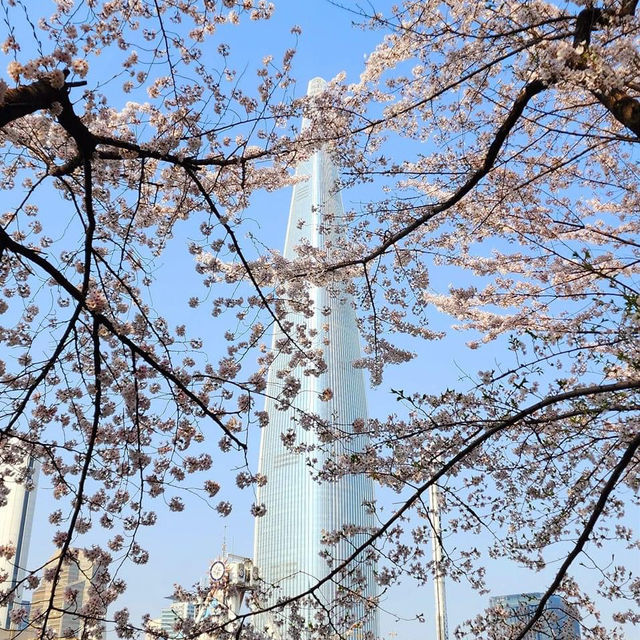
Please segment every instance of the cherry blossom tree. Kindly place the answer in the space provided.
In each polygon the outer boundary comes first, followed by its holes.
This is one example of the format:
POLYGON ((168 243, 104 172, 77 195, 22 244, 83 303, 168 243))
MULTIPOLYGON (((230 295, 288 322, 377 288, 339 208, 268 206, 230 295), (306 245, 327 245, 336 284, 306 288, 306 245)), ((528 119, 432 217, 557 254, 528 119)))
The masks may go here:
MULTIPOLYGON (((471 351, 497 345, 501 359, 461 381, 460 388, 397 390, 397 413, 322 433, 325 440, 367 432, 373 444, 365 452, 314 471, 327 483, 342 473, 367 473, 402 498, 395 512, 377 511, 380 524, 354 551, 351 560, 374 553, 381 587, 403 580, 432 581, 427 492, 437 484, 446 528, 444 573, 482 591, 486 563, 499 556, 531 569, 542 569, 558 549, 562 556, 534 617, 521 628, 499 627, 493 610, 459 628, 475 637, 524 637, 542 615, 547 598, 558 592, 579 608, 585 638, 612 638, 621 632, 602 625, 591 594, 582 592, 570 572, 580 558, 614 539, 638 547, 626 511, 637 505, 639 428, 638 188, 634 153, 640 131, 636 2, 414 2, 345 12, 381 36, 354 85, 338 75, 321 94, 302 100, 291 95, 293 48, 258 62, 253 85, 234 71, 221 31, 272 15, 269 2, 56 0, 36 15, 30 3, 8 0, 3 4, 7 77, 0 87, 3 209, 0 229, 2 338, 2 468, 19 471, 30 456, 40 461, 62 505, 50 517, 60 552, 46 576, 55 585, 70 550, 91 533, 103 540, 88 551, 105 569, 82 615, 98 633, 106 606, 118 600, 115 626, 122 637, 134 634, 116 564, 147 562, 137 531, 156 522, 154 500, 180 512, 188 478, 206 476, 200 490, 223 517, 232 509, 223 485, 251 487, 265 480, 251 472, 250 436, 266 421, 260 401, 272 356, 266 344, 275 324, 289 340, 282 348, 321 371, 323 354, 307 351, 305 329, 288 324, 287 309, 310 310, 309 286, 341 280, 356 297, 366 355, 358 363, 378 385, 389 366, 428 356, 430 343, 464 334, 471 351), (327 252, 301 246, 299 260, 288 261, 243 234, 252 194, 289 185, 293 166, 320 147, 330 151, 341 168, 342 186, 363 195, 343 244, 327 252), (186 249, 200 293, 188 305, 208 308, 221 332, 207 341, 185 322, 172 327, 173 309, 157 309, 154 295, 168 273, 158 267, 186 226, 190 239, 186 249), (212 449, 221 448, 242 469, 235 479, 212 469, 212 449), (205 356, 223 335, 227 350, 214 365, 205 356), (490 536, 488 548, 479 550, 475 535, 490 536), (300 132, 298 122, 303 113, 311 125, 300 132)), ((618 601, 617 622, 637 622, 640 580, 625 566, 602 567, 598 596, 618 601)), ((242 615, 231 633, 252 638, 249 613, 242 615)), ((52 598, 35 625, 43 628, 58 606, 52 598)), ((40 575, 35 567, 25 581, 34 588, 40 575)), ((346 566, 337 565, 324 580, 333 579, 346 566)))
MULTIPOLYGON (((542 569, 559 548, 563 557, 532 619, 520 629, 496 632, 493 614, 470 622, 467 631, 473 637, 500 634, 521 638, 535 625, 550 595, 558 591, 581 608, 585 637, 616 637, 601 626, 590 595, 582 593, 569 573, 583 555, 618 538, 634 548, 638 540, 624 522, 625 511, 638 505, 633 495, 638 486, 638 255, 634 148, 638 141, 637 33, 636 2, 607 3, 439 3, 405 2, 387 12, 359 12, 359 19, 385 35, 369 57, 357 85, 336 85, 319 103, 316 126, 322 137, 333 141, 343 166, 343 185, 374 184, 381 192, 353 213, 352 233, 341 257, 332 259, 328 271, 351 270, 368 347, 362 363, 377 381, 386 365, 413 357, 405 345, 441 337, 430 327, 438 311, 456 319, 472 350, 492 341, 503 345, 504 356, 491 367, 470 375, 470 387, 427 394, 419 388, 396 393, 408 412, 368 423, 376 444, 367 456, 335 465, 330 473, 375 470, 378 479, 406 497, 403 506, 383 522, 373 542, 386 558, 381 581, 388 584, 408 575, 423 584, 435 570, 423 551, 429 530, 425 500, 431 484, 440 486, 447 523, 446 572, 484 589, 484 563, 471 532, 492 537, 484 558, 506 558, 533 569, 542 569), (442 273, 460 283, 442 286, 442 273), (404 333, 414 341, 390 338, 404 333)), ((602 571, 599 594, 620 600, 616 620, 637 622, 638 581, 629 568, 615 563, 602 571)))
MULTIPOLYGON (((6 31, 2 47, 9 60, 0 98, 3 154, 2 187, 6 196, 0 231, 2 278, 2 469, 17 482, 26 481, 26 460, 36 458, 61 504, 50 516, 59 552, 44 577, 53 584, 50 601, 31 623, 42 630, 61 607, 55 590, 62 569, 86 533, 101 527, 103 544, 92 546, 88 555, 105 568, 83 613, 89 625, 100 625, 105 609, 126 587, 114 569, 123 561, 145 563, 149 554, 138 542, 137 531, 157 521, 150 499, 160 498, 175 512, 185 507, 177 488, 191 474, 210 471, 213 447, 238 453, 234 466, 246 466, 247 429, 259 420, 252 412, 255 394, 263 391, 266 354, 252 375, 240 373, 243 357, 260 347, 271 322, 280 322, 273 305, 273 294, 259 280, 235 232, 252 191, 275 188, 287 183, 296 151, 283 127, 293 49, 285 50, 279 62, 265 57, 246 91, 227 61, 231 51, 221 39, 211 46, 217 31, 245 21, 268 20, 274 8, 267 2, 227 2, 177 3, 162 2, 53 2, 39 8, 41 17, 28 2, 3 2, 6 31), (227 331, 228 350, 217 364, 207 361, 204 341, 181 323, 173 328, 152 302, 158 262, 182 221, 190 221, 194 236, 185 254, 205 299, 211 290, 214 317, 228 308, 236 337, 227 331), (267 324, 245 318, 247 290, 250 306, 266 311, 267 324), (206 265, 197 259, 204 245, 213 253, 206 265), (238 294, 238 281, 251 284, 238 294), (205 63, 203 51, 218 57, 205 63)), ((231 509, 228 500, 212 501, 221 484, 210 474, 199 489, 224 517, 231 509)), ((25 579, 31 589, 39 583, 37 566, 25 579)), ((251 486, 257 479, 243 471, 237 481, 251 486)), ((201 302, 196 296, 188 303, 194 308, 201 302)))

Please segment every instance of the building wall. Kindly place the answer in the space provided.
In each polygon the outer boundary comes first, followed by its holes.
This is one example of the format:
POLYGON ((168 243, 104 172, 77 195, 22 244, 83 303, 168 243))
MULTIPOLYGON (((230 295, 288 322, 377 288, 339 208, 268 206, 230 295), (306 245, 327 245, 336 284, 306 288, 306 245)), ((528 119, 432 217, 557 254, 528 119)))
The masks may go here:
POLYGON ((39 466, 33 458, 27 457, 22 465, 0 465, 3 486, 8 492, 5 505, 0 505, 0 545, 12 545, 15 549, 15 555, 11 558, 0 557, 0 573, 7 578, 0 578, 0 590, 11 592, 4 603, 0 604, 0 628, 7 629, 11 628, 10 613, 14 602, 21 603, 23 584, 26 575, 29 547, 34 513, 39 466))
MULTIPOLYGON (((62 636, 79 638, 84 636, 87 624, 84 618, 78 615, 99 593, 100 583, 97 577, 102 568, 91 560, 83 550, 70 549, 68 554, 73 555, 75 559, 63 562, 54 594, 52 582, 41 578, 41 582, 34 592, 32 598, 29 622, 31 628, 38 631, 43 629, 52 631, 58 636, 62 636), (71 591, 76 593, 72 600, 66 599, 66 594, 71 591), (46 616, 51 603, 56 610, 51 609, 46 616)), ((47 562, 47 569, 54 569, 58 562, 59 554, 57 553, 47 562)), ((97 606, 98 615, 104 615, 107 611, 97 606)), ((97 635, 104 637, 104 630, 97 635)), ((91 611, 95 615, 95 607, 91 611)))

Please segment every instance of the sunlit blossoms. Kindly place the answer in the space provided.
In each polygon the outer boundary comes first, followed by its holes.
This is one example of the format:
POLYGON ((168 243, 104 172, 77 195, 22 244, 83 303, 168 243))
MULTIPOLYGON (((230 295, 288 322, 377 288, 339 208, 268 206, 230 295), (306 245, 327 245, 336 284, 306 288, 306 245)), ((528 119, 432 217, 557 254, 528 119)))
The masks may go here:
MULTIPOLYGON (((407 581, 421 589, 433 579, 427 494, 436 483, 442 491, 446 576, 482 593, 487 586, 486 565, 496 559, 545 574, 544 596, 560 593, 577 609, 584 639, 608 640, 637 619, 638 576, 621 562, 601 563, 597 552, 609 545, 638 546, 628 514, 637 505, 640 389, 640 228, 637 172, 640 108, 637 2, 407 2, 354 5, 346 16, 380 36, 356 78, 339 74, 310 97, 295 97, 295 46, 304 33, 290 21, 284 39, 249 62, 238 56, 278 8, 266 1, 70 0, 42 3, 12 0, 3 4, 0 110, 3 208, 0 214, 0 408, 0 499, 5 502, 11 480, 33 487, 23 460, 37 459, 57 506, 48 517, 57 559, 43 571, 27 566, 23 583, 28 590, 55 578, 80 547, 104 566, 80 615, 99 626, 107 606, 118 600, 111 628, 122 638, 153 628, 129 616, 119 567, 144 566, 150 558, 141 531, 167 518, 183 519, 195 501, 204 501, 216 523, 242 511, 249 522, 267 512, 251 492, 270 479, 256 475, 254 447, 270 419, 263 409, 267 372, 279 354, 277 406, 289 411, 313 378, 324 372, 331 308, 315 309, 314 285, 354 296, 364 355, 355 363, 384 394, 392 393, 394 413, 345 423, 299 411, 295 418, 322 443, 366 433, 372 446, 320 466, 312 448, 288 430, 280 435, 281 446, 302 456, 315 481, 330 483, 341 475, 368 474, 392 500, 364 504, 379 524, 374 531, 341 528, 325 534, 328 541, 357 536, 356 560, 377 561, 379 586, 407 581), (290 261, 256 234, 274 219, 255 199, 305 179, 292 177, 294 168, 322 147, 340 169, 338 189, 354 193, 344 221, 327 216, 322 225, 342 227, 324 247, 302 244, 290 261), (600 576, 589 594, 572 573, 585 562, 600 576), (613 600, 614 621, 602 621, 595 604, 613 600), (400 389, 391 376, 406 366, 417 366, 400 389), (431 355, 441 343, 442 364, 431 355)), ((457 634, 496 639, 489 611, 462 624, 457 634)), ((256 640, 251 611, 220 632, 256 640)), ((321 592, 312 584, 305 601, 291 603, 293 626, 305 627, 302 609, 321 592)), ((323 384, 314 394, 328 407, 334 392, 323 384)), ((339 573, 346 565, 326 551, 327 566, 339 573)), ((0 539, 0 557, 13 558, 15 547, 0 539)), ((22 625, 27 611, 16 605, 11 619, 22 625)), ((317 638, 333 638, 331 627, 318 624, 317 638)))

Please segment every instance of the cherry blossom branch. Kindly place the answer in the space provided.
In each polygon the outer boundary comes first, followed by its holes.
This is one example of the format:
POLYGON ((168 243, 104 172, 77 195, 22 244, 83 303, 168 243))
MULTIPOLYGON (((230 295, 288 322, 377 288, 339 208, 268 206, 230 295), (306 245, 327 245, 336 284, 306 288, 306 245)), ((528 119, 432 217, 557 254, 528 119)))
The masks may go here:
MULTIPOLYGON (((370 545, 383 535, 393 524, 399 520, 428 489, 479 446, 496 434, 520 422, 529 416, 546 407, 572 399, 621 391, 640 389, 640 381, 629 380, 624 382, 613 383, 608 385, 594 386, 573 390, 546 398, 522 410, 513 416, 488 429, 484 433, 473 440, 448 462, 444 464, 440 470, 432 475, 384 524, 380 529, 361 545, 340 565, 333 570, 319 582, 323 583, 334 577, 370 545)), ((309 594, 315 587, 300 595, 302 597, 309 594)))
POLYGON ((100 341, 99 331, 100 323, 98 318, 94 316, 92 324, 93 360, 94 395, 93 400, 93 417, 91 429, 88 439, 84 462, 81 473, 79 477, 73 510, 66 534, 62 542, 59 557, 51 584, 51 591, 47 609, 44 613, 44 618, 42 622, 43 635, 50 615, 57 595, 57 587, 62 569, 64 563, 72 541, 72 536, 84 502, 84 488, 91 464, 93 460, 93 454, 100 421, 101 410, 102 383, 100 374, 101 368, 100 341))
MULTIPOLYGON (((183 157, 169 153, 156 151, 149 147, 107 136, 93 134, 75 113, 68 94, 68 89, 86 85, 86 81, 62 83, 60 87, 56 87, 53 80, 48 77, 39 79, 33 83, 5 90, 4 100, 0 103, 0 127, 40 110, 55 108, 56 103, 60 105, 61 110, 57 117, 58 122, 76 142, 80 154, 61 165, 50 169, 50 175, 59 176, 69 173, 82 165, 82 156, 90 156, 95 150, 97 156, 103 159, 123 160, 127 158, 109 151, 97 149, 98 144, 135 152, 138 158, 151 158, 166 161, 179 166, 231 166, 242 165, 257 159, 273 156, 274 152, 266 149, 230 158, 220 156, 204 158, 183 157)), ((65 78, 69 73, 66 69, 64 73, 65 78)))
MULTIPOLYGON (((30 385, 25 395, 14 412, 7 425, 0 430, 0 440, 10 436, 11 429, 23 413, 30 398, 40 384, 44 380, 62 352, 72 331, 74 331, 81 311, 83 307, 83 303, 79 301, 56 347, 36 378, 30 385)), ((95 218, 93 212, 92 198, 91 167, 90 162, 85 162, 85 206, 88 216, 88 223, 85 234, 83 279, 80 292, 81 300, 85 301, 90 282, 92 246, 95 229, 95 218)), ((0 237, 0 245, 3 249, 5 245, 0 237)))
MULTIPOLYGON (((265 149, 237 156, 227 157, 220 155, 202 158, 197 158, 189 156, 185 157, 162 151, 157 151, 149 147, 125 140, 103 135, 95 135, 96 144, 134 152, 137 158, 149 158, 164 161, 184 168, 189 167, 211 166, 220 167, 241 166, 251 161, 273 156, 274 152, 265 149)), ((97 149, 96 153, 99 158, 110 160, 123 160, 130 159, 130 156, 126 156, 103 149, 97 149)))
POLYGON ((172 59, 172 50, 162 16, 162 11, 159 6, 157 0, 154 0, 154 4, 159 25, 165 47, 168 65, 171 78, 171 85, 176 103, 178 103, 177 87, 175 66, 172 59))
MULTIPOLYGON (((383 25, 393 30, 415 33, 417 31, 412 24, 405 24, 401 21, 395 22, 385 18, 383 14, 376 12, 372 14, 367 13, 359 6, 353 6, 341 3, 335 0, 328 0, 329 4, 336 6, 342 10, 373 22, 378 25, 383 25)), ((464 37, 492 40, 500 37, 517 35, 535 28, 566 22, 570 17, 567 13, 559 16, 551 18, 545 18, 531 23, 524 26, 507 29, 499 34, 487 34, 479 35, 473 32, 469 33, 451 30, 451 32, 464 37)), ((369 5, 373 10, 373 5, 369 5)))
POLYGON ((295 348, 306 358, 309 358, 306 353, 290 335, 274 311, 271 305, 265 296, 260 285, 256 280, 250 265, 246 259, 234 231, 225 219, 220 215, 214 202, 195 172, 192 168, 185 166, 184 169, 195 184, 199 191, 206 201, 209 208, 214 214, 223 226, 229 237, 250 281, 259 297, 263 305, 277 326, 295 348))
POLYGON ((54 350, 34 380, 30 385, 22 399, 14 411, 12 416, 7 424, 0 431, 0 440, 14 436, 10 431, 23 413, 31 397, 41 383, 46 377, 56 363, 58 358, 66 346, 69 337, 77 322, 83 307, 83 303, 78 303, 75 308, 73 313, 67 324, 63 333, 54 350))
POLYGON ((538 79, 527 84, 519 93, 506 117, 498 129, 479 169, 473 172, 463 185, 459 188, 447 199, 439 204, 425 207, 427 212, 420 216, 397 232, 389 235, 387 239, 374 250, 361 258, 342 261, 327 267, 327 271, 335 271, 349 266, 360 265, 365 265, 381 255, 398 242, 409 235, 429 220, 450 208, 461 200, 490 172, 499 153, 510 132, 514 128, 528 103, 534 97, 546 89, 548 85, 543 81, 538 79))
POLYGON ((565 559, 549 587, 541 598, 535 611, 527 623, 513 640, 523 640, 527 633, 542 616, 547 602, 560 585, 572 563, 581 552, 590 537, 599 518, 602 514, 611 495, 623 474, 632 461, 634 456, 640 445, 640 432, 632 440, 613 470, 601 492, 588 520, 582 532, 571 551, 565 559))
MULTIPOLYGON (((483 433, 475 438, 447 462, 413 493, 391 517, 352 552, 349 556, 313 585, 306 590, 284 601, 238 617, 239 619, 262 613, 273 611, 312 594, 328 582, 332 581, 365 551, 388 532, 393 525, 402 520, 404 516, 432 485, 448 473, 470 454, 495 435, 515 425, 544 408, 569 400, 623 391, 640 390, 640 380, 629 380, 611 384, 585 387, 550 396, 525 408, 494 426, 486 429, 483 433)), ((611 486, 611 477, 603 492, 605 504, 616 483, 619 476, 629 463, 634 453, 640 444, 640 433, 633 440, 613 472, 617 474, 611 486)), ((588 521, 594 526, 602 510, 588 521)))
POLYGON ((214 412, 171 371, 158 362, 153 356, 138 345, 117 328, 116 324, 103 314, 87 307, 86 300, 82 298, 81 292, 57 269, 48 261, 41 256, 34 250, 24 246, 13 240, 7 232, 0 228, 0 246, 4 245, 13 252, 25 257, 48 273, 68 294, 81 303, 86 311, 93 316, 99 319, 100 323, 124 344, 166 379, 174 384, 207 416, 214 421, 239 449, 246 450, 247 445, 238 439, 224 424, 218 414, 214 412))
MULTIPOLYGON (((373 251, 358 259, 340 261, 327 267, 327 271, 334 271, 350 266, 365 265, 385 253, 390 248, 437 215, 447 210, 464 198, 491 170, 504 143, 522 115, 526 106, 533 97, 549 87, 549 82, 537 78, 525 86, 516 97, 507 116, 495 134, 485 156, 481 167, 477 170, 445 201, 435 205, 425 206, 426 212, 395 233, 391 234, 373 251)), ((613 88, 605 92, 592 92, 616 119, 640 138, 640 101, 631 97, 622 90, 613 88)), ((574 48, 578 47, 577 40, 585 43, 583 31, 588 27, 588 34, 601 18, 595 19, 591 14, 591 9, 585 9, 577 20, 574 32, 574 48)), ((637 1, 625 2, 618 16, 634 15, 637 1)), ((391 117, 394 117, 417 107, 420 103, 413 103, 391 117)), ((383 123, 382 119, 373 124, 383 123)))

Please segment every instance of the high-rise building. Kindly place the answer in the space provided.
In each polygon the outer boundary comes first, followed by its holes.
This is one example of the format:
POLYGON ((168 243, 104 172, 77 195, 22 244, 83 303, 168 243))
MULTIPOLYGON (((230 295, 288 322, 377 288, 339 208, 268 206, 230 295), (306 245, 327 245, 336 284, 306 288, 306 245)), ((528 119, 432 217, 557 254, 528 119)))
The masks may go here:
POLYGON ((194 620, 196 613, 196 606, 194 602, 186 601, 180 601, 173 598, 169 597, 172 601, 170 605, 162 609, 160 617, 150 621, 149 626, 151 632, 145 634, 145 640, 153 640, 158 637, 153 631, 161 632, 171 639, 178 639, 185 636, 178 628, 182 623, 194 620))
MULTIPOLYGON (((341 459, 360 455, 369 439, 355 431, 367 421, 364 375, 352 365, 360 357, 359 338, 353 302, 345 284, 337 280, 311 290, 313 315, 292 308, 285 318, 295 336, 297 326, 304 326, 310 342, 297 345, 305 352, 322 349, 327 369, 319 375, 308 374, 309 362, 296 353, 283 353, 282 346, 286 339, 282 327, 276 328, 273 340, 274 359, 268 374, 266 409, 269 421, 262 434, 258 472, 267 476, 267 484, 258 488, 257 502, 264 505, 267 513, 256 518, 254 563, 264 584, 273 589, 265 604, 272 605, 303 593, 351 554, 375 525, 370 507, 374 498, 372 479, 365 474, 348 474, 333 480, 318 481, 314 474, 328 464, 339 464, 341 459), (345 532, 342 540, 328 542, 324 535, 340 530, 345 532), (301 385, 293 401, 288 391, 301 385)), ((366 609, 375 596, 374 565, 362 556, 349 566, 350 575, 335 576, 298 607, 257 617, 256 627, 268 629, 272 638, 287 638, 292 616, 312 634, 314 627, 332 628, 337 637, 358 639, 377 634, 376 613, 366 609)), ((293 259, 298 255, 296 248, 306 246, 328 251, 344 231, 345 221, 341 197, 337 187, 338 173, 327 152, 320 150, 297 167, 296 176, 309 178, 294 185, 283 257, 293 259)), ((318 77, 309 83, 309 95, 318 94, 326 84, 318 77)))
POLYGON ((0 465, 0 490, 6 501, 0 508, 0 546, 11 546, 14 550, 13 557, 0 556, 0 596, 0 628, 6 629, 19 627, 20 623, 11 625, 11 612, 14 607, 19 606, 26 608, 22 600, 23 583, 26 576, 27 562, 35 504, 37 480, 39 468, 37 462, 29 456, 25 458, 23 465, 0 465))
MULTIPOLYGON (((525 636, 525 640, 579 640, 581 636, 578 612, 561 597, 554 594, 547 601, 544 610, 543 616, 525 636)), ((521 627, 531 619, 537 608, 543 595, 542 593, 524 593, 490 597, 490 606, 495 609, 502 610, 508 615, 504 619, 506 625, 514 628, 521 627)))
POLYGON ((173 600, 170 606, 163 608, 161 612, 160 623, 160 628, 168 633, 169 638, 179 638, 183 635, 175 630, 176 623, 194 619, 195 613, 195 605, 193 602, 173 600))
MULTIPOLYGON (((57 637, 74 638, 86 638, 88 629, 92 629, 90 636, 95 638, 96 634, 91 622, 106 614, 106 608, 100 596, 102 583, 100 574, 105 570, 101 564, 93 560, 83 549, 69 549, 60 570, 55 588, 52 580, 43 577, 39 585, 34 591, 31 603, 29 626, 39 634, 45 631, 52 631, 57 637)), ((51 572, 59 563, 59 553, 55 553, 47 563, 46 570, 51 572)), ((104 630, 97 632, 104 637, 104 630)))

